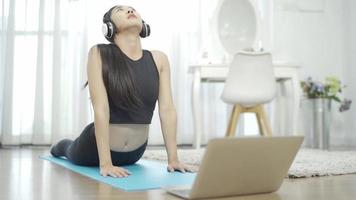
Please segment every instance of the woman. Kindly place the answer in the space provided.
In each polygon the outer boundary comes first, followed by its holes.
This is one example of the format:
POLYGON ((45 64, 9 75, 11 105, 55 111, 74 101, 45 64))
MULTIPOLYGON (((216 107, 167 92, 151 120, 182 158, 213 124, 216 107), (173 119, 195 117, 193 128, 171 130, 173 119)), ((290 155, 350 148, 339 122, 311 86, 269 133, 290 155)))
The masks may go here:
POLYGON ((87 72, 88 80, 84 87, 89 84, 89 91, 94 111, 94 122, 87 125, 79 137, 74 140, 64 139, 51 147, 51 154, 56 157, 64 156, 73 163, 80 165, 100 166, 100 174, 104 176, 121 177, 126 177, 132 173, 119 166, 133 164, 139 160, 145 151, 148 140, 149 125, 151 121, 156 102, 158 99, 160 120, 168 158, 167 170, 171 172, 175 170, 183 172, 192 172, 196 170, 191 166, 186 165, 178 161, 176 142, 176 113, 171 94, 169 61, 163 52, 143 50, 141 46, 140 36, 145 38, 150 32, 149 26, 141 18, 140 14, 130 6, 114 6, 104 15, 103 34, 110 44, 99 44, 92 47, 88 54, 87 72))

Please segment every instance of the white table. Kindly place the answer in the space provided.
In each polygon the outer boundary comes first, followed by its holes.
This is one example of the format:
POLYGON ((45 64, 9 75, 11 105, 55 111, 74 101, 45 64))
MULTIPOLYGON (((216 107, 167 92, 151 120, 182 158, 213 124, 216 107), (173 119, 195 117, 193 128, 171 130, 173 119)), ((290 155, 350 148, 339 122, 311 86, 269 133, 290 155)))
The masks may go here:
MULTIPOLYGON (((193 74, 192 91, 192 104, 194 125, 195 139, 193 146, 196 148, 200 148, 201 142, 201 136, 203 133, 203 126, 202 128, 203 120, 202 110, 201 83, 210 81, 209 82, 213 83, 218 82, 225 82, 228 73, 229 65, 227 64, 208 64, 204 65, 191 65, 189 68, 188 73, 193 74)), ((283 84, 286 80, 290 80, 292 84, 293 96, 292 95, 293 107, 291 110, 292 114, 292 134, 297 136, 297 127, 298 113, 300 102, 300 82, 298 74, 299 64, 287 63, 282 63, 274 62, 274 66, 276 81, 283 84)))

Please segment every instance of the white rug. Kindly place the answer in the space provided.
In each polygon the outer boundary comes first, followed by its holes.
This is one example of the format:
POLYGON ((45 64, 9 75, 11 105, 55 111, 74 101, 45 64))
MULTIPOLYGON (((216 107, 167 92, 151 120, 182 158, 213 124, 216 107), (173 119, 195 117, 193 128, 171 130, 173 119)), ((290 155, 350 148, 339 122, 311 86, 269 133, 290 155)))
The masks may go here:
MULTIPOLYGON (((356 173, 356 151, 326 151, 311 149, 301 149, 298 153, 292 165, 289 170, 287 177, 292 178, 303 178, 319 176, 326 176, 356 173)), ((205 148, 202 148, 198 150, 192 149, 179 149, 178 154, 179 160, 184 163, 199 166, 202 157, 205 151, 205 148)), ((167 159, 166 150, 156 150, 146 149, 146 150, 142 158, 159 160, 166 161, 167 159)))

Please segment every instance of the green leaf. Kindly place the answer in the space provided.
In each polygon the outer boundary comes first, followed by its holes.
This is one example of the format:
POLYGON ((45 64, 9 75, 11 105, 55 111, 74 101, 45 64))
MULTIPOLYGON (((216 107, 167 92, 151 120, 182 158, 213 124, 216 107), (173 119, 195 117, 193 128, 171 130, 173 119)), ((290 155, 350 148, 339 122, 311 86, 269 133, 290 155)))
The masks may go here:
POLYGON ((340 103, 341 103, 341 100, 336 96, 332 96, 331 98, 336 101, 340 103))

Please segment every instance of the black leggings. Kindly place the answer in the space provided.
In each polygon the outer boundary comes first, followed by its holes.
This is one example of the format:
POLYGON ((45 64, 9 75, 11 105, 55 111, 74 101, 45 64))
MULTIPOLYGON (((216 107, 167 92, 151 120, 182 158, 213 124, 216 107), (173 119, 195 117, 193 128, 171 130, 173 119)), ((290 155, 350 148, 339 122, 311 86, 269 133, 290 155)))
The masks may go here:
MULTIPOLYGON (((51 150, 51 154, 56 157, 64 156, 73 163, 78 165, 93 166, 99 166, 99 159, 96 141, 95 134, 94 121, 93 123, 88 124, 79 136, 73 141, 69 139, 64 139, 60 141, 56 144, 52 146, 51 150)), ((116 166, 129 165, 136 163, 142 156, 146 148, 148 140, 138 148, 132 151, 124 152, 118 152, 110 150, 112 162, 112 164, 116 166)))

